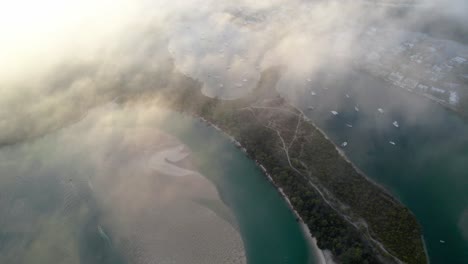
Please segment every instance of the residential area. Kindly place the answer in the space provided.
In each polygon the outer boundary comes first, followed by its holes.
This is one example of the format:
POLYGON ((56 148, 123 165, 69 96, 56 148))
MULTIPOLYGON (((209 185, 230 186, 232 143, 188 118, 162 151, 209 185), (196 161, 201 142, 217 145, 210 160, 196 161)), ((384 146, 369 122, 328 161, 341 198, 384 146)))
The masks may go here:
POLYGON ((363 39, 366 49, 355 61, 355 65, 362 69, 391 83, 395 86, 426 97, 456 111, 464 112, 464 108, 468 101, 468 47, 452 41, 436 39, 420 33, 406 33, 403 38, 401 33, 397 32, 382 31, 372 26, 364 34, 363 39), (399 36, 403 39, 395 44, 385 45, 382 40, 391 39, 392 35, 399 36))

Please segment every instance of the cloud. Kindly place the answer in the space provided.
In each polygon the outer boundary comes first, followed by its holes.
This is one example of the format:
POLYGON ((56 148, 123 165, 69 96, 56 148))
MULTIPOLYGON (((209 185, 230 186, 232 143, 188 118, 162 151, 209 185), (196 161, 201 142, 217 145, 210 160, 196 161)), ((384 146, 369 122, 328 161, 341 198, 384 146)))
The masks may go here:
MULTIPOLYGON (((204 94, 230 99, 248 95, 260 78, 261 72, 270 66, 285 65, 277 89, 292 100, 303 103, 305 91, 337 87, 327 91, 331 95, 321 102, 324 107, 340 111, 349 105, 343 98, 344 87, 382 85, 367 78, 351 78, 362 61, 387 54, 395 61, 407 60, 399 50, 401 42, 414 39, 427 39, 437 44, 443 39, 454 53, 468 54, 467 49, 463 44, 468 16, 468 2, 463 0, 422 0, 420 5, 411 8, 398 6, 403 1, 364 1, 236 0, 232 1, 174 0, 151 1, 147 0, 61 1, 56 0, 34 1, 19 0, 0 6, 0 147, 17 144, 19 149, 3 148, 0 154, 2 177, 0 186, 7 186, 16 180, 13 176, 24 174, 43 176, 79 176, 83 183, 103 192, 108 190, 111 197, 101 196, 97 198, 108 206, 111 215, 121 210, 130 210, 122 223, 109 220, 108 224, 122 227, 122 238, 131 234, 131 224, 138 224, 137 216, 143 214, 143 207, 151 205, 148 195, 153 189, 149 171, 141 171, 140 167, 150 170, 147 153, 151 147, 173 148, 175 144, 164 145, 173 139, 158 133, 150 127, 164 116, 157 108, 157 99, 145 104, 139 102, 135 108, 108 103, 123 97, 138 95, 163 87, 177 86, 179 72, 201 82, 204 94), (129 175, 144 175, 129 189, 129 175), (52 133, 60 133, 57 141, 47 136, 52 133), (86 173, 97 175, 93 182, 86 173), (109 176, 117 176, 117 180, 109 182, 109 176), (133 203, 134 207, 125 209, 127 203, 133 203)), ((377 107, 375 101, 391 101, 386 112, 397 112, 413 124, 436 124, 441 115, 432 115, 425 104, 417 105, 410 104, 406 95, 399 98, 388 98, 389 93, 376 94, 369 90, 363 94, 355 94, 353 104, 373 109, 377 107)), ((167 206, 176 194, 177 184, 168 184, 159 189, 160 206, 167 206)), ((41 236, 54 238, 58 245, 63 237, 54 237, 50 226, 44 226, 41 236)), ((195 182, 190 196, 204 192, 206 186, 195 182)), ((466 238, 466 212, 460 219, 459 227, 466 238)), ((66 178, 59 183, 69 187, 66 178)), ((21 202, 14 206, 21 212, 21 202)), ((382 125, 378 132, 385 133, 382 125)), ((208 194, 216 191, 210 187, 208 194)), ((162 163, 160 156, 156 165, 162 163)))
MULTIPOLYGON (((286 66, 277 88, 294 100, 301 96, 300 92, 310 89, 311 85, 334 85, 322 82, 324 70, 343 78, 370 57, 392 54, 391 60, 406 60, 398 51, 401 42, 411 39, 426 38, 432 41, 430 36, 410 31, 432 22, 432 18, 453 13, 455 21, 461 21, 466 10, 464 1, 425 0, 417 7, 409 8, 405 5, 404 12, 396 12, 399 1, 384 1, 376 4, 368 1, 304 1, 268 0, 256 1, 242 0, 225 2, 193 0, 187 1, 131 1, 127 0, 109 1, 80 1, 80 3, 66 4, 60 1, 48 0, 41 4, 21 0, 2 8, 0 16, 6 23, 1 23, 0 54, 0 145, 10 144, 42 135, 78 120, 91 108, 119 97, 168 86, 172 77, 180 72, 202 82, 204 94, 230 99, 246 95, 256 85, 262 71, 270 66, 281 65, 286 66)), ((454 50, 466 50, 465 46, 450 42, 454 50)), ((368 101, 376 99, 364 94, 359 100, 368 101)), ((331 106, 343 104, 337 99, 329 101, 331 106)), ((423 108, 411 119, 418 121, 423 108)))

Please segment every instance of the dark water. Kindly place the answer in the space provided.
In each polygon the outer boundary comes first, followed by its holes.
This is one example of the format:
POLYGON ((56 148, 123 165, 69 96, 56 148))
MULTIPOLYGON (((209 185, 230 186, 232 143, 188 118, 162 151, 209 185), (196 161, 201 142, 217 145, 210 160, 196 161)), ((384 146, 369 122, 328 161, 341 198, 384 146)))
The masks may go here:
POLYGON ((344 149, 348 157, 371 178, 384 186, 413 211, 423 228, 424 237, 431 263, 468 263, 468 125, 453 113, 421 97, 393 87, 377 79, 362 73, 352 73, 338 79, 332 75, 325 75, 303 91, 291 96, 318 126, 322 128, 338 146, 347 140, 348 144, 344 149), (392 125, 395 120, 399 123, 399 129, 392 125), (336 116, 331 114, 332 109, 340 113, 336 116), (379 113, 378 108, 383 108, 384 114, 379 113), (310 89, 317 94, 312 97, 310 89), (307 110, 312 105, 315 109, 307 110), (357 105, 359 112, 354 109, 357 105), (390 141, 396 142, 391 146, 390 141))
POLYGON ((174 113, 165 121, 162 129, 171 134, 176 136, 194 152, 193 156, 200 172, 211 180, 217 187, 223 200, 233 211, 238 223, 246 252, 248 264, 279 263, 315 263, 314 256, 302 231, 294 216, 281 196, 256 166, 254 162, 248 158, 230 142, 228 138, 213 128, 194 119, 174 113))

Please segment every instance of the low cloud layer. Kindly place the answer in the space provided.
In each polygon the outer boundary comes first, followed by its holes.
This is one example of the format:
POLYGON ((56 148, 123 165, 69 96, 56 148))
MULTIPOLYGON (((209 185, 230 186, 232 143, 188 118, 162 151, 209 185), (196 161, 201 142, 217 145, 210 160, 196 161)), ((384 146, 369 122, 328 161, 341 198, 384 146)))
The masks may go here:
MULTIPOLYGON (((454 69, 448 76, 454 76, 456 81, 445 81, 433 91, 447 90, 444 100, 449 101, 453 92, 460 92, 460 72, 456 72, 457 57, 468 58, 468 2, 463 0, 406 0, 358 1, 342 0, 318 1, 284 0, 238 0, 234 1, 170 0, 151 1, 147 0, 81 1, 74 3, 54 0, 32 1, 21 0, 2 4, 0 14, 0 147, 24 143, 65 127, 84 119, 92 109, 123 97, 177 85, 176 78, 181 73, 201 82, 204 94, 229 99, 247 95, 256 85, 263 70, 276 65, 285 66, 277 88, 284 96, 304 107, 316 107, 314 96, 329 93, 321 99, 323 111, 327 112, 358 108, 376 114, 381 102, 386 103, 387 123, 363 124, 365 128, 374 124, 379 134, 386 134, 395 118, 404 118, 407 127, 437 124, 442 117, 431 112, 432 108, 425 103, 413 103, 406 94, 373 92, 369 86, 365 93, 359 93, 354 87, 381 85, 375 79, 384 72, 406 88, 413 84, 407 77, 425 75, 432 77, 443 71, 442 65, 450 63, 454 69), (373 77, 356 78, 357 73, 363 71, 370 72, 373 77), (413 54, 407 54, 415 45, 419 50, 413 54)), ((104 131, 93 131, 93 143, 102 148, 98 139, 108 140, 104 131)), ((466 236, 465 212, 458 224, 466 236)), ((156 114, 149 109, 147 115, 156 114)))
POLYGON ((58 132, 50 134, 29 144, 20 145, 0 152, 0 170, 3 175, 0 179, 0 220, 2 234, 7 234, 0 252, 0 262, 5 263, 121 263, 116 259, 112 260, 112 256, 121 255, 131 263, 143 264, 150 260, 165 263, 245 263, 245 255, 241 238, 229 209, 222 202, 214 185, 206 178, 197 172, 191 160, 191 150, 158 128, 166 113, 156 107, 106 105, 93 110, 82 120, 58 132), (111 253, 104 245, 109 245, 120 253, 111 253), (101 234, 96 239, 91 234, 101 234), (89 244, 96 248, 87 249, 89 244))

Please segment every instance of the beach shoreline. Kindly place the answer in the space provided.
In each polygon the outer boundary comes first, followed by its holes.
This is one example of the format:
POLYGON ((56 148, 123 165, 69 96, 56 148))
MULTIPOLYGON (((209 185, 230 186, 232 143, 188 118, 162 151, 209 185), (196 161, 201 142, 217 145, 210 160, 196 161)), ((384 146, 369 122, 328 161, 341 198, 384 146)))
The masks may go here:
POLYGON ((306 239, 312 252, 314 252, 315 256, 315 263, 320 264, 333 264, 331 252, 327 252, 323 250, 318 247, 316 238, 312 234, 310 230, 302 218, 294 208, 290 201, 288 196, 284 192, 275 182, 264 166, 256 160, 249 156, 246 148, 232 136, 230 135, 219 127, 208 120, 200 116, 194 116, 202 122, 212 127, 223 134, 225 136, 239 149, 244 152, 249 159, 253 160, 262 173, 275 188, 284 200, 289 208, 292 212, 297 220, 306 239))

